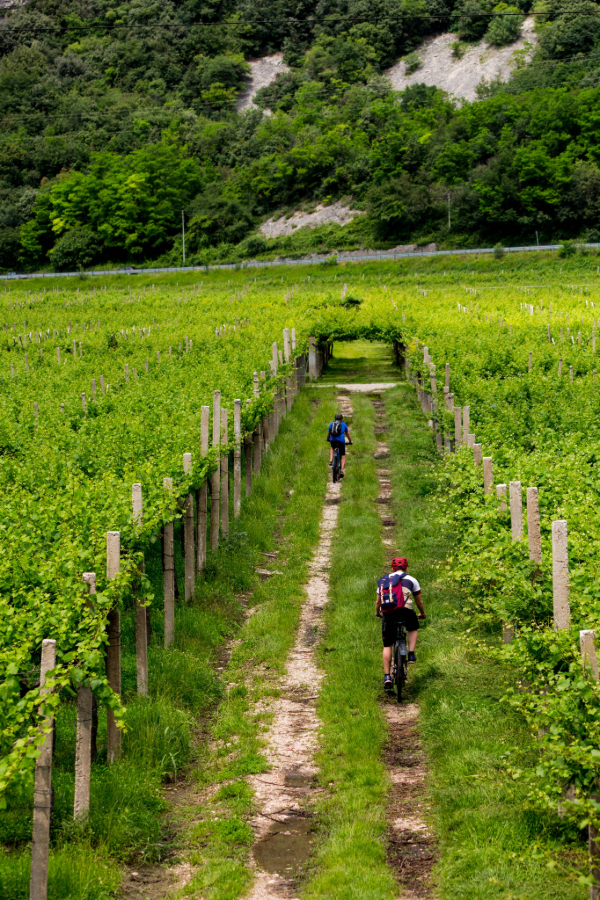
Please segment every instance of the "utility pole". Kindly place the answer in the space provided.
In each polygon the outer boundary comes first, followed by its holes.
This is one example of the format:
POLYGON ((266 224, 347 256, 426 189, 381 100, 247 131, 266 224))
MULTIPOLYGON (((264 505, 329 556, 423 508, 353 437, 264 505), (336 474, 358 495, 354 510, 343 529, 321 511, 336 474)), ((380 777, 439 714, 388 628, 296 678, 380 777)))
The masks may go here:
POLYGON ((184 211, 182 210, 182 234, 183 256, 183 263, 185 266, 185 230, 184 215, 184 211))

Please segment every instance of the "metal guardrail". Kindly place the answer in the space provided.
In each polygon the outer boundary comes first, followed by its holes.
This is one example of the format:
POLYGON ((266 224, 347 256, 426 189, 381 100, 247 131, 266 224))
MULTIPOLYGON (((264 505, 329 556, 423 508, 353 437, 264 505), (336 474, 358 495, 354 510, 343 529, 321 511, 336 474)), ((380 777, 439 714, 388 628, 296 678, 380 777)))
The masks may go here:
MULTIPOLYGON (((279 259, 271 261, 252 260, 241 262, 197 266, 133 268, 129 271, 115 270, 86 270, 84 274, 90 277, 111 276, 116 275, 184 273, 198 271, 210 271, 228 269, 244 269, 321 264, 335 258, 342 262, 374 262, 413 258, 486 254, 493 254, 495 248, 477 248, 475 249, 447 250, 428 250, 399 253, 384 252, 370 252, 366 254, 353 254, 340 257, 333 254, 326 256, 307 257, 298 259, 279 259)), ((47 273, 37 273, 0 275, 0 280, 8 281, 24 279, 43 278, 80 277, 81 272, 61 272, 47 273)), ((542 245, 507 247, 503 248, 504 253, 550 251, 558 251, 563 244, 553 245, 542 245)), ((588 243, 579 245, 586 248, 600 248, 600 243, 588 243)))

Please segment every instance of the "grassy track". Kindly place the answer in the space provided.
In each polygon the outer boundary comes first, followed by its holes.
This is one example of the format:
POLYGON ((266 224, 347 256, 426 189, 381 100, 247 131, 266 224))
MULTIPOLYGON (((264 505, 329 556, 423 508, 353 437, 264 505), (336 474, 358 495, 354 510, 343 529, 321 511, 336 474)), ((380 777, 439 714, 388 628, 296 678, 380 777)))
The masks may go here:
POLYGON ((271 491, 265 491, 253 512, 253 521, 257 523, 261 515, 273 525, 261 549, 279 549, 280 554, 274 567, 283 573, 257 587, 251 600, 256 612, 247 620, 238 637, 239 642, 224 673, 228 688, 227 697, 217 710, 210 728, 210 739, 199 761, 197 777, 200 788, 208 788, 208 799, 201 809, 193 806, 180 814, 190 820, 185 838, 186 856, 198 870, 186 893, 210 900, 235 900, 249 887, 251 875, 246 865, 253 834, 246 820, 252 812, 252 792, 243 777, 268 770, 263 752, 265 733, 271 719, 264 705, 279 694, 278 682, 296 634, 310 560, 317 542, 327 476, 328 447, 323 438, 333 410, 329 392, 323 391, 313 400, 313 421, 308 425, 310 409, 306 393, 302 397, 302 406, 294 420, 295 426, 282 434, 286 455, 280 466, 275 456, 269 465, 271 491), (280 505, 285 496, 287 500, 284 510, 280 505))
POLYGON ((452 900, 584 900, 589 892, 569 870, 574 864, 585 870, 586 858, 578 836, 527 808, 523 789, 512 782, 505 768, 507 753, 515 751, 521 763, 536 765, 536 744, 519 719, 498 702, 511 673, 469 649, 463 638, 467 624, 460 616, 461 597, 449 590, 444 578, 444 559, 452 551, 452 536, 440 528, 433 493, 436 458, 431 437, 412 390, 405 386, 385 394, 390 441, 394 509, 398 522, 398 544, 422 586, 428 618, 427 627, 420 633, 418 662, 410 680, 411 698, 420 704, 422 733, 430 772, 431 819, 439 842, 440 857, 436 872, 441 899, 452 900))

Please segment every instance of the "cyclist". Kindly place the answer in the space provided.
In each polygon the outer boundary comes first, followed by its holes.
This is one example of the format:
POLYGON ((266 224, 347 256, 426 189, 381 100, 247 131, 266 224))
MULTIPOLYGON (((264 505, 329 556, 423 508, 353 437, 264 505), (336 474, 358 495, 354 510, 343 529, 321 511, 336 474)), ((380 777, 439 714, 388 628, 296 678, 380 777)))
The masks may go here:
POLYGON ((334 450, 337 446, 339 450, 341 462, 341 470, 340 477, 344 477, 346 436, 347 435, 349 444, 353 445, 348 427, 343 421, 343 414, 337 413, 334 421, 329 424, 327 440, 330 442, 330 458, 329 465, 333 466, 333 458, 334 450))
POLYGON ((384 575, 378 582, 376 609, 376 615, 382 617, 384 690, 393 690, 393 684, 390 672, 393 648, 396 638, 398 622, 402 622, 407 630, 408 653, 408 663, 416 663, 415 650, 418 636, 419 620, 426 617, 419 584, 416 578, 407 574, 408 563, 406 559, 395 557, 391 562, 392 573, 384 575), (418 617, 412 608, 412 598, 416 602, 419 612, 418 617), (393 608, 382 611, 382 602, 389 607, 394 604, 393 608))

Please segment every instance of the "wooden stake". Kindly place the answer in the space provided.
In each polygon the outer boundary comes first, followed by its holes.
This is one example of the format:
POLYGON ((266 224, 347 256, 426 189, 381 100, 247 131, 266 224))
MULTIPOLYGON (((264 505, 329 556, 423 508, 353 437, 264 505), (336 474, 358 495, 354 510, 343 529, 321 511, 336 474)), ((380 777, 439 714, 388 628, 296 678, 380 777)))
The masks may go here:
MULTIPOLYGON (((199 572, 206 566, 207 543, 207 521, 208 499, 208 480, 204 479, 197 493, 197 568, 199 572)), ((201 411, 201 454, 204 458, 208 455, 209 439, 209 415, 210 411, 208 406, 202 406, 201 411)))
MULTIPOLYGON (((234 399, 234 491, 233 506, 234 518, 239 518, 241 511, 241 399, 234 399)), ((295 343, 295 334, 293 334, 293 339, 295 343)))
MULTIPOLYGON (((224 453, 220 460, 221 480, 221 531, 225 534, 229 534, 229 458, 228 453, 224 453)), ((223 446, 226 447, 228 443, 228 409, 221 409, 221 441, 223 446)))
MULTIPOLYGON (((141 604, 137 594, 135 600, 135 620, 136 654, 137 692, 141 696, 148 696, 148 680, 147 625, 147 608, 141 604)), ((142 486, 139 482, 132 485, 132 503, 133 525, 136 530, 142 527, 143 521, 143 507, 142 486)), ((142 571, 144 571, 144 565, 142 561, 142 571)))
MULTIPOLYGON (((93 710, 93 695, 90 687, 82 685, 78 688, 77 707, 74 801, 74 819, 86 819, 89 814, 92 752, 93 710)), ((89 595, 96 595, 96 574, 92 572, 83 574, 83 581, 89 585, 89 595)))
POLYGON ((246 475, 245 479, 246 485, 246 497, 250 496, 252 489, 252 483, 253 479, 252 472, 252 461, 253 439, 252 435, 246 435, 244 439, 245 457, 245 469, 246 475))
POLYGON ((257 476, 260 474, 261 466, 261 445, 262 443, 261 426, 259 422, 253 433, 254 463, 254 475, 257 476))
MULTIPOLYGON (((163 525, 163 579, 164 601, 164 645, 167 649, 174 641, 175 625, 175 611, 174 607, 175 595, 174 541, 174 526, 172 521, 163 525)), ((163 480, 164 491, 173 492, 173 479, 166 476, 163 480)))
MULTIPOLYGON (((106 670, 108 683, 113 692, 120 695, 121 691, 121 645, 120 614, 117 609, 112 609, 108 615, 108 623, 107 627, 108 641, 106 660, 106 670)), ((107 578, 112 580, 120 571, 120 531, 107 532, 107 578)), ((112 763, 121 755, 121 731, 117 727, 113 711, 108 708, 107 713, 107 754, 108 762, 112 763)))
MULTIPOLYGON (((53 738, 53 717, 46 717, 42 726, 46 734, 40 749, 40 755, 36 761, 35 772, 30 884, 30 900, 46 900, 47 896, 49 848, 52 800, 52 760, 53 738)), ((49 672, 54 669, 56 661, 56 640, 42 640, 42 649, 40 673, 40 692, 42 696, 48 692, 44 690, 46 678, 49 672)))
POLYGON ((462 435, 462 444, 468 444, 468 438, 470 431, 470 406, 464 406, 462 412, 463 416, 462 435))
POLYGON ((554 626, 556 630, 569 628, 570 624, 569 579, 568 544, 567 520, 557 520, 552 523, 552 553, 554 626))
MULTIPOLYGON (((217 551, 219 543, 219 512, 220 490, 220 466, 217 466, 217 470, 213 473, 211 481, 211 550, 217 551)), ((220 439, 221 405, 221 391, 215 391, 213 395, 213 447, 218 447, 220 439)))
POLYGON ((527 518, 529 553, 529 559, 541 564, 542 560, 539 508, 538 487, 529 487, 526 492, 527 504, 527 518))
MULTIPOLYGON (((194 534, 194 512, 193 493, 189 492, 185 500, 184 509, 184 539, 185 589, 184 593, 185 601, 189 600, 193 597, 195 586, 195 557, 194 534)), ((184 474, 188 475, 192 474, 192 453, 183 453, 183 464, 184 474)))
POLYGON ((482 465, 482 445, 479 443, 473 443, 474 459, 474 464, 477 468, 482 465))

